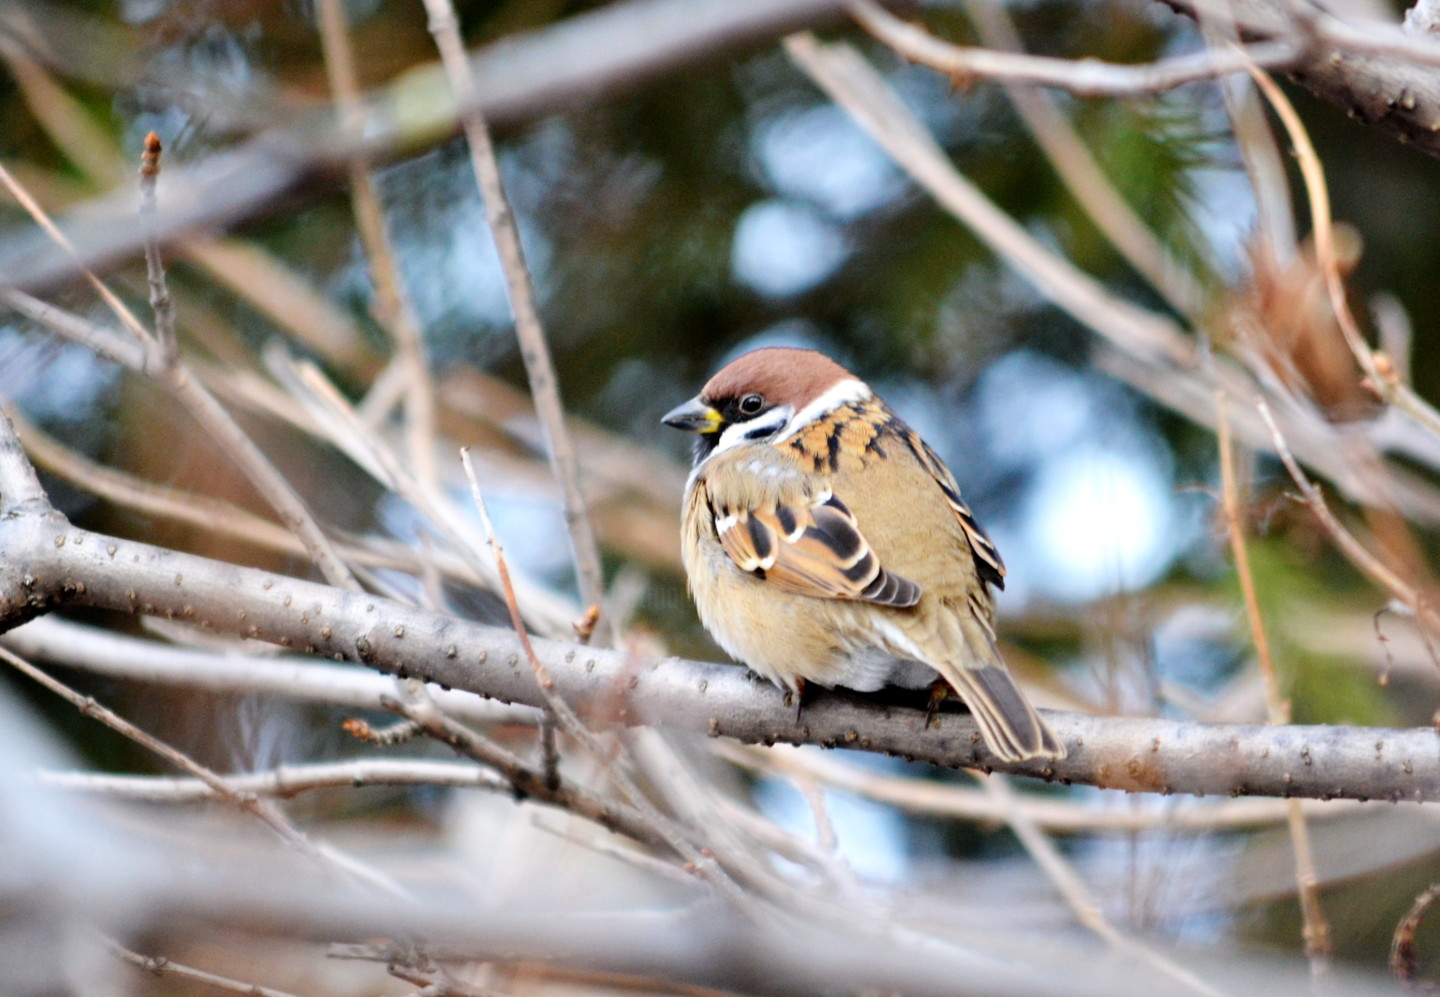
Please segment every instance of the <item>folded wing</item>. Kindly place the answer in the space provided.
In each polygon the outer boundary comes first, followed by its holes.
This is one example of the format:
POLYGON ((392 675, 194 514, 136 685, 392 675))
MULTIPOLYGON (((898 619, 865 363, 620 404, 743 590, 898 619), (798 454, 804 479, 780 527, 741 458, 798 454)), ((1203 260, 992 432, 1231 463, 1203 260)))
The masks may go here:
POLYGON ((726 554, 741 569, 781 589, 818 598, 854 600, 899 607, 915 606, 921 595, 918 584, 885 570, 876 558, 849 509, 840 498, 827 490, 809 496, 798 490, 777 488, 770 495, 754 496, 747 502, 711 492, 710 504, 720 542, 726 554))

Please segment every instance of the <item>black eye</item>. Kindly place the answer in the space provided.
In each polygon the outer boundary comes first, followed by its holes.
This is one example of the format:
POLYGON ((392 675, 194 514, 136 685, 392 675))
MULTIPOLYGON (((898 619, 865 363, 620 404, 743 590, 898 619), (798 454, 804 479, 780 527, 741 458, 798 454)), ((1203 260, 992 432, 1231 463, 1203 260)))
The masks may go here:
POLYGON ((738 409, 741 414, 747 416, 752 416, 757 414, 761 411, 765 404, 763 396, 757 393, 753 393, 745 395, 741 398, 738 404, 738 409))

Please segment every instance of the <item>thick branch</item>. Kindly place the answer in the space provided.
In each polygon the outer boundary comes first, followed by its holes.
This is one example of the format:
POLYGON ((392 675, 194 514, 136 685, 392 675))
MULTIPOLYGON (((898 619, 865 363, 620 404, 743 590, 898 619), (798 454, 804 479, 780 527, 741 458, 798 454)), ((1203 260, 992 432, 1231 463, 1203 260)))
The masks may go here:
POLYGON ((1407 37, 1389 26, 1384 30, 1343 22, 1301 0, 1231 0, 1218 15, 1209 0, 1161 0, 1167 5, 1193 19, 1232 17, 1243 41, 1252 42, 1309 36, 1310 41, 1289 68, 1289 76, 1321 99, 1345 110, 1350 115, 1432 156, 1440 156, 1440 75, 1435 68, 1440 48, 1423 37, 1407 37))
MULTIPOLYGON (((813 743, 887 753, 941 765, 991 769, 1122 790, 1172 793, 1440 800, 1440 739, 1435 730, 1204 724, 1145 718, 1100 717, 1052 712, 1047 716, 1070 753, 1062 762, 999 763, 985 748, 969 714, 944 713, 928 728, 922 704, 909 708, 842 694, 819 695, 798 720, 777 691, 738 668, 671 659, 639 662, 622 653, 539 639, 533 643, 562 697, 596 724, 652 725, 756 742, 813 743)), ((507 701, 541 707, 543 698, 513 630, 484 626, 377 598, 76 529, 52 518, 21 514, 0 522, 0 625, 6 627, 36 611, 68 604, 158 615, 404 675, 507 701)))

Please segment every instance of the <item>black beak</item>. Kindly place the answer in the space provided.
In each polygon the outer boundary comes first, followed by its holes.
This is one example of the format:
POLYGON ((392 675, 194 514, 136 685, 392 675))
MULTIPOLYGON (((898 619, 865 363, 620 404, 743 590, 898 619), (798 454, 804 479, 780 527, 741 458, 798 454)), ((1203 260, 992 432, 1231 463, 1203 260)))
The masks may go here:
POLYGON ((720 414, 712 407, 702 401, 698 397, 686 402, 670 411, 661 420, 665 425, 688 432, 704 434, 714 432, 719 428, 721 421, 720 414))

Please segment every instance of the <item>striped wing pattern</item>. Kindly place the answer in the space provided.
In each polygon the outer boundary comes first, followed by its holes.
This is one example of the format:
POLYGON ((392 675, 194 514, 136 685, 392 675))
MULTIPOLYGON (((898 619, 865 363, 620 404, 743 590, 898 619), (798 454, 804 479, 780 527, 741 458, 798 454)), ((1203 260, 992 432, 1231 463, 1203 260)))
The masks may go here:
POLYGON ((1006 569, 997 549, 975 520, 973 515, 961 496, 955 479, 931 447, 912 430, 905 426, 904 433, 906 443, 926 470, 934 477, 951 506, 969 541, 978 573, 983 580, 1003 590, 1006 569))
POLYGON ((738 567, 780 588, 813 597, 854 600, 899 607, 914 606, 920 599, 919 585, 883 569, 863 537, 849 508, 828 490, 806 502, 756 509, 714 509, 716 529, 724 551, 738 567))

